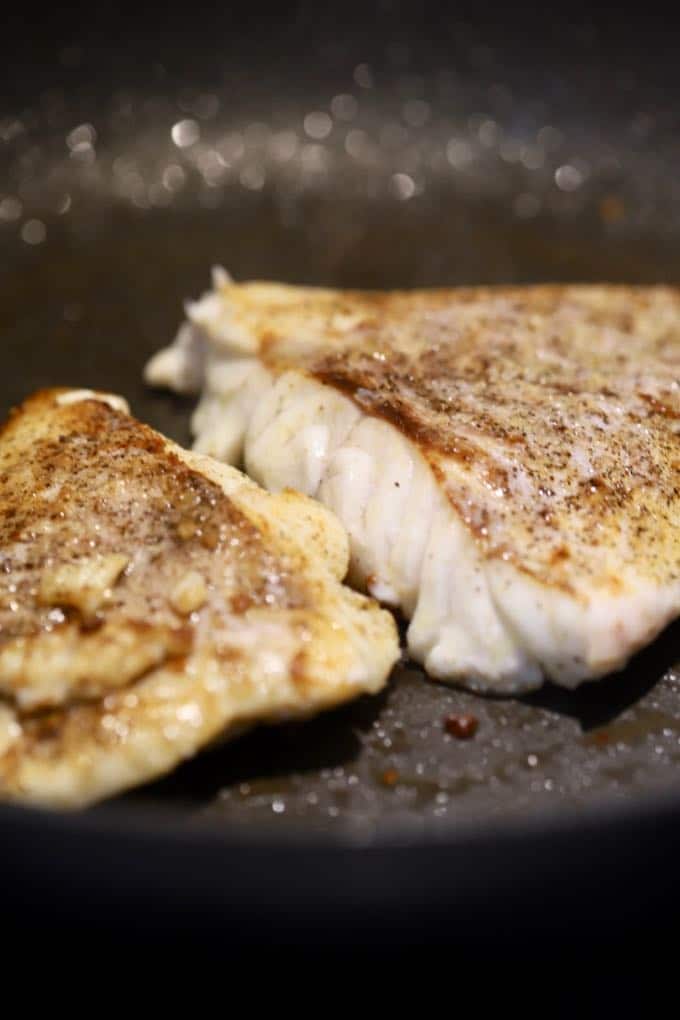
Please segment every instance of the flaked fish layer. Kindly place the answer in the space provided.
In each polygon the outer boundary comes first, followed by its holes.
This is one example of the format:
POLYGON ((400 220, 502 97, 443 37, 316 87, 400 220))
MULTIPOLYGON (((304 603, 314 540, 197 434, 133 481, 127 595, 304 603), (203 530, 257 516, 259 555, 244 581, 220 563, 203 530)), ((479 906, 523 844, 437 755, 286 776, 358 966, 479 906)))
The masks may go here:
POLYGON ((251 476, 273 491, 289 486, 318 499, 337 514, 350 535, 352 581, 409 617, 408 650, 434 676, 482 690, 516 692, 539 686, 545 676, 568 687, 618 669, 679 613, 680 598, 680 293, 667 287, 551 286, 395 292, 346 292, 263 283, 235 284, 218 270, 212 292, 187 307, 187 319, 173 345, 156 355, 146 370, 149 382, 202 395, 192 421, 198 449, 234 463, 242 460, 251 476))

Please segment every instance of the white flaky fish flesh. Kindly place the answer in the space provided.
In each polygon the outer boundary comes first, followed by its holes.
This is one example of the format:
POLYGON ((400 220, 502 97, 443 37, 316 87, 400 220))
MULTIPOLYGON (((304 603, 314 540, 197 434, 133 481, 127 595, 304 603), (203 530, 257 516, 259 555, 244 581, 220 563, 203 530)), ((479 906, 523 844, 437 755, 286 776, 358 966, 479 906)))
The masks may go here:
POLYGON ((351 581, 409 617, 408 648, 432 676, 485 691, 514 693, 538 687, 546 676, 566 688, 622 668, 634 652, 649 642, 680 611, 680 292, 672 288, 576 285, 379 292, 339 291, 254 282, 238 284, 217 270, 212 292, 187 307, 187 319, 173 345, 154 356, 145 373, 151 383, 202 395, 193 418, 197 449, 245 467, 251 476, 273 492, 291 486, 333 509, 350 535, 351 581))

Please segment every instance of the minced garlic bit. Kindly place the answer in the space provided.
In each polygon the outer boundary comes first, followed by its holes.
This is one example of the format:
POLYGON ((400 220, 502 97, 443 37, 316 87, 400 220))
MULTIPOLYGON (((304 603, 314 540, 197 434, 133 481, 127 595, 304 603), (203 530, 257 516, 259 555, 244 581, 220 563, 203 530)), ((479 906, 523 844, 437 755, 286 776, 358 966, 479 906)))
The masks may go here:
POLYGON ((14 711, 8 706, 0 704, 0 755, 4 754, 10 747, 21 735, 21 726, 16 720, 14 711))
POLYGON ((105 600, 108 589, 116 582, 129 562, 128 557, 120 554, 110 554, 96 556, 70 563, 62 564, 44 571, 40 581, 38 600, 42 605, 55 606, 72 606, 86 616, 93 615, 105 600))
POLYGON ((177 612, 187 616, 202 607, 207 599, 208 591, 206 583, 202 575, 196 571, 190 571, 182 576, 173 589, 170 595, 170 603, 177 612))

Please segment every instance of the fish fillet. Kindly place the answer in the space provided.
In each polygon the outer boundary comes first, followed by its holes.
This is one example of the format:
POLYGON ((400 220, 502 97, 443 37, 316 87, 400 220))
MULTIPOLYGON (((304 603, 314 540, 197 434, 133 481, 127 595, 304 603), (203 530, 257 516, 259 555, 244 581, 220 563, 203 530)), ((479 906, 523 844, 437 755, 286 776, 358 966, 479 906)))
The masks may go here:
POLYGON ((268 494, 235 469, 182 449, 131 417, 121 398, 86 391, 50 390, 35 395, 13 414, 0 436, 0 797, 74 808, 163 774, 208 743, 260 722, 305 716, 382 687, 399 652, 396 631, 391 615, 341 584, 348 558, 346 535, 336 520, 320 505, 297 493, 268 494))
POLYGON ((212 292, 187 307, 187 319, 173 344, 153 357, 145 373, 151 383, 202 394, 193 418, 196 448, 230 462, 243 461, 250 475, 273 492, 288 486, 317 498, 336 513, 350 535, 352 582, 407 616, 409 653, 433 676, 484 691, 515 693, 538 687, 546 677, 568 688, 619 669, 677 615, 680 607, 680 292, 666 287, 549 286, 392 292, 347 292, 254 282, 237 285, 218 269, 212 292))

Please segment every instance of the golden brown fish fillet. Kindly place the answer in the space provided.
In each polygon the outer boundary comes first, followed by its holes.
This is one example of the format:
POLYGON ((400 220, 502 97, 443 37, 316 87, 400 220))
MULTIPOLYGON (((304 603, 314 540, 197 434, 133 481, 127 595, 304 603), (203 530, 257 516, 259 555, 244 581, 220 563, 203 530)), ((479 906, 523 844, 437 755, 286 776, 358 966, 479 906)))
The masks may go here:
POLYGON ((272 497, 236 470, 180 448, 128 415, 122 399, 86 391, 49 390, 35 395, 13 414, 0 436, 0 797, 73 808, 162 774, 211 741, 261 722, 305 716, 382 686, 399 651, 394 625, 389 615, 339 583, 347 567, 347 538, 332 515, 305 497, 287 492, 272 497))
POLYGON ((568 687, 619 668, 680 611, 680 293, 667 287, 549 286, 393 292, 345 292, 262 283, 235 284, 218 272, 212 293, 188 307, 188 318, 173 346, 159 353, 146 369, 149 381, 203 394, 193 420, 198 449, 235 462, 243 455, 248 473, 273 491, 287 484, 318 498, 336 512, 350 534, 353 581, 410 616, 409 649, 431 674, 486 690, 517 691, 537 686, 545 675, 568 687))

